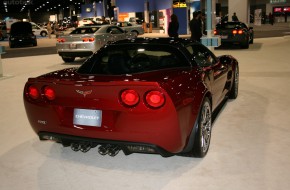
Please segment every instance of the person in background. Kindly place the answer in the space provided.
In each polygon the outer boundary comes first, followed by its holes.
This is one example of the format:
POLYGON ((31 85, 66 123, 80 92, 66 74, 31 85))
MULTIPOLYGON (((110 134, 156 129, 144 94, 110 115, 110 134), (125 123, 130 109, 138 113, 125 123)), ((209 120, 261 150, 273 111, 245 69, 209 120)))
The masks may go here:
POLYGON ((235 12, 234 12, 232 16, 232 21, 239 21, 239 20, 235 12))
POLYGON ((58 38, 59 32, 59 26, 57 20, 54 25, 54 32, 56 36, 56 38, 58 38))
POLYGON ((274 23, 274 17, 270 11, 268 18, 269 16, 269 22, 272 26, 274 23))
POLYGON ((202 28, 200 19, 201 15, 201 12, 193 12, 193 18, 189 23, 189 25, 191 33, 191 40, 200 42, 200 40, 202 36, 202 28))
POLYGON ((48 38, 51 39, 52 30, 51 23, 49 20, 47 24, 48 38))
POLYGON ((178 38, 179 36, 178 32, 179 26, 178 18, 177 15, 173 14, 171 16, 171 22, 169 23, 168 32, 169 37, 171 37, 178 38))

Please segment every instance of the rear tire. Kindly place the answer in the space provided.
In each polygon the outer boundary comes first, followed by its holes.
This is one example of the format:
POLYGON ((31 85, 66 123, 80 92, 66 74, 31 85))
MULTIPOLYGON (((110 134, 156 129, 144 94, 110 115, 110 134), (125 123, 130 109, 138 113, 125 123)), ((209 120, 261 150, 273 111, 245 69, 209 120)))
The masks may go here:
POLYGON ((137 37, 139 35, 138 31, 134 30, 135 31, 130 31, 134 34, 133 35, 137 37))
POLYGON ((68 62, 74 62, 75 58, 76 57, 66 57, 62 56, 63 61, 67 63, 68 62))
POLYGON ((14 44, 10 43, 9 42, 9 47, 12 48, 16 47, 15 46, 14 44))
POLYGON ((232 99, 236 99, 238 95, 239 81, 239 68, 237 64, 235 71, 234 70, 233 82, 232 87, 229 93, 229 98, 232 99))
POLYGON ((195 136, 195 141, 193 147, 193 156, 196 157, 202 158, 203 157, 206 155, 209 149, 211 136, 212 124, 212 117, 211 104, 208 98, 205 98, 200 111, 198 119, 198 127, 197 132, 195 136))

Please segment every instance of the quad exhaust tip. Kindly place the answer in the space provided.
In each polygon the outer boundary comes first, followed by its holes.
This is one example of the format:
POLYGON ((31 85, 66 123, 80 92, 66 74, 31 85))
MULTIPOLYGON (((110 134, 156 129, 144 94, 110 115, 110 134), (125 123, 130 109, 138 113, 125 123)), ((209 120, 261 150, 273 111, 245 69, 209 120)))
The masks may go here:
MULTIPOLYGON (((104 155, 108 155, 112 157, 116 156, 119 152, 122 149, 119 146, 110 144, 104 144, 106 145, 101 145, 98 149, 98 153, 104 156, 104 155)), ((92 147, 90 143, 71 143, 71 149, 76 152, 79 151, 83 152, 84 153, 88 152, 92 147)))

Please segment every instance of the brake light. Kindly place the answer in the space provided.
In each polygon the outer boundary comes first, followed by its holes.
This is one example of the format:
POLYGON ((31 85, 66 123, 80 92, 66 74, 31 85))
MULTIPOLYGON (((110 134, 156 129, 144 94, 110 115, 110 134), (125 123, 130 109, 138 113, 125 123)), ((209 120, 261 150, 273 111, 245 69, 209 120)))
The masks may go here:
POLYGON ((43 93, 45 97, 49 100, 54 100, 55 98, 55 91, 49 86, 45 86, 43 90, 43 93))
POLYGON ((59 38, 58 37, 57 42, 61 43, 67 41, 63 38, 59 38))
POLYGON ((35 86, 32 85, 28 87, 28 96, 33 99, 35 100, 39 98, 40 94, 38 90, 35 86))
POLYGON ((218 33, 217 30, 214 30, 213 33, 215 35, 219 34, 218 33))
POLYGON ((82 41, 85 42, 92 42, 96 39, 94 38, 83 38, 82 41))
POLYGON ((243 34, 243 30, 233 30, 232 32, 234 35, 239 34, 243 34))
POLYGON ((150 107, 154 108, 158 108, 164 105, 165 101, 165 97, 164 94, 159 91, 151 91, 147 93, 145 97, 146 102, 150 107))
POLYGON ((139 102, 139 98, 140 99, 138 94, 135 90, 131 90, 127 89, 129 90, 124 90, 121 94, 121 101, 126 105, 132 107, 130 106, 134 106, 139 102))

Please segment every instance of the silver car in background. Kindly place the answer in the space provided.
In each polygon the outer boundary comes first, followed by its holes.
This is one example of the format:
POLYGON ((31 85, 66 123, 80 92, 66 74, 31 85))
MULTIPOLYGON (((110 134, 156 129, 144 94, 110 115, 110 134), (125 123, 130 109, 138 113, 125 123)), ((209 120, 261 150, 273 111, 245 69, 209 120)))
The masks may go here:
POLYGON ((56 44, 57 52, 62 58, 64 62, 73 62, 76 57, 87 57, 91 55, 99 49, 110 41, 116 41, 124 39, 132 39, 138 36, 134 33, 128 32, 121 29, 120 27, 112 25, 91 25, 85 26, 78 27, 68 34, 59 36, 56 44))
POLYGON ((142 26, 143 25, 135 24, 137 23, 123 22, 118 22, 114 23, 115 25, 120 27, 124 30, 130 32, 136 33, 136 35, 140 35, 144 34, 144 30, 142 26))

